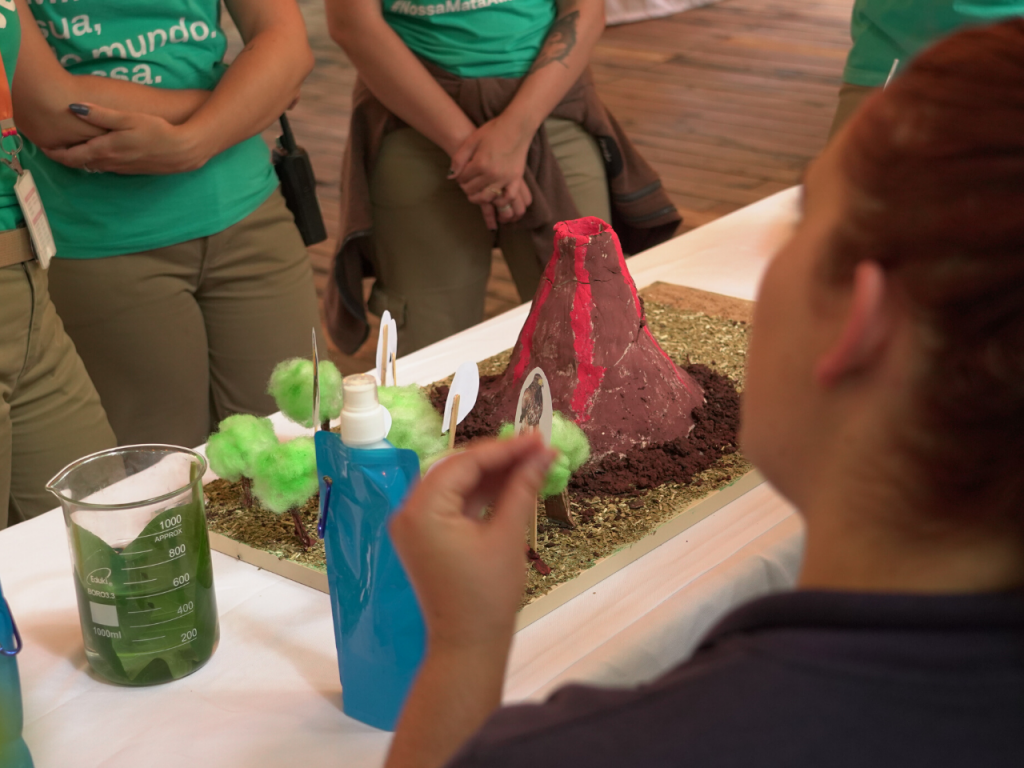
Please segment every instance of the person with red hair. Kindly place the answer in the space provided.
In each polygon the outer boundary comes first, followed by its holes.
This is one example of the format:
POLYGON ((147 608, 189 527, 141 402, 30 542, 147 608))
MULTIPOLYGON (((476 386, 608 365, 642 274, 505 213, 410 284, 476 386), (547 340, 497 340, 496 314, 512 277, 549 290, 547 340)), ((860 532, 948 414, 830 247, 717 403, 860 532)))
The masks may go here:
POLYGON ((624 691, 570 685, 543 703, 499 709, 504 671, 524 580, 523 533, 551 456, 535 439, 485 444, 449 459, 425 478, 392 522, 391 534, 420 599, 428 629, 428 650, 399 722, 387 768, 556 765, 621 766, 1016 766, 1024 764, 1024 319, 1024 20, 957 33, 923 54, 886 90, 873 95, 806 174, 802 221, 766 271, 757 302, 743 405, 742 449, 806 521, 806 554, 796 592, 756 599, 723 619, 688 661, 646 685, 624 691), (489 501, 494 512, 482 521, 478 512, 489 501))

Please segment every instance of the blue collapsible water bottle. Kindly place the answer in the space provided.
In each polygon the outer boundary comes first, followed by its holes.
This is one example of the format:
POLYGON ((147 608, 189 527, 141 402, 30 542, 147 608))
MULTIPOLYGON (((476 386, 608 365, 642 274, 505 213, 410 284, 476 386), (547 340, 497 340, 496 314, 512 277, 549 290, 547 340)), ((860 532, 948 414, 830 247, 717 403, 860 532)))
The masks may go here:
POLYGON ((22 647, 21 639, 0 584, 0 768, 33 768, 33 762, 27 746, 22 737, 23 715, 20 683, 16 658, 22 647))
POLYGON ((416 596, 391 542, 386 525, 420 475, 418 456, 413 452, 396 448, 384 440, 386 412, 378 403, 375 379, 369 376, 357 375, 344 378, 344 407, 341 414, 341 437, 330 431, 317 431, 315 441, 321 497, 320 535, 325 543, 328 576, 345 714, 383 730, 393 730, 425 651, 425 626, 416 596))

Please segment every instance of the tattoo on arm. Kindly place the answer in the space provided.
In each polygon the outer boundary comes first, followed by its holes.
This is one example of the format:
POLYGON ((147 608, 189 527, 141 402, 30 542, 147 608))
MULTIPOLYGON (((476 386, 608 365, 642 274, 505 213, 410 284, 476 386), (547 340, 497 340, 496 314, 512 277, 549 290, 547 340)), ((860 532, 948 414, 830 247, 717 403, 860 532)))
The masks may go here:
POLYGON ((567 68, 565 61, 575 47, 577 40, 577 25, 579 18, 579 11, 574 10, 569 13, 556 19, 551 28, 541 50, 528 73, 533 73, 554 62, 558 62, 567 68))

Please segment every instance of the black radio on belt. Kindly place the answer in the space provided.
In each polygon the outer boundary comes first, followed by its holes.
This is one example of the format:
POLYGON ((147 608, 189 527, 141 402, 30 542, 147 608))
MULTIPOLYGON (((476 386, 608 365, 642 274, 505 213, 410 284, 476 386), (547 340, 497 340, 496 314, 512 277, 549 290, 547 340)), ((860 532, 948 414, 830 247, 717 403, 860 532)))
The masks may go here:
POLYGON ((287 117, 283 114, 280 118, 280 123, 283 133, 278 140, 278 146, 274 148, 272 155, 275 168, 287 206, 292 213, 305 245, 309 246, 324 241, 327 236, 316 192, 316 182, 311 162, 307 151, 297 145, 287 117))

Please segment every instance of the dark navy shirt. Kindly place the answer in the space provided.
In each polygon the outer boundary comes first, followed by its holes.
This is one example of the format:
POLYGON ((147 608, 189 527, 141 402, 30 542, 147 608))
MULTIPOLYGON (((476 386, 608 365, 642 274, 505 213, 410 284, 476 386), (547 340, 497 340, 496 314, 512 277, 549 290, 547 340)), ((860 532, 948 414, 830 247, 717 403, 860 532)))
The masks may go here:
POLYGON ((761 768, 788 766, 815 768, 1024 768, 1024 593, 972 596, 914 596, 813 592, 798 592, 759 599, 733 612, 716 627, 691 659, 652 683, 629 691, 570 686, 555 693, 545 704, 508 707, 497 712, 451 763, 459 768, 482 766, 582 768, 663 766, 761 768))

